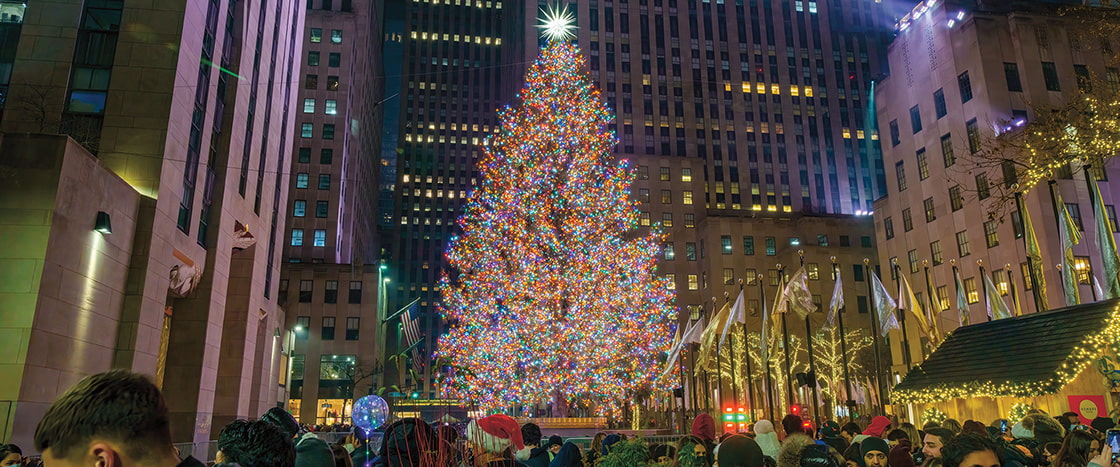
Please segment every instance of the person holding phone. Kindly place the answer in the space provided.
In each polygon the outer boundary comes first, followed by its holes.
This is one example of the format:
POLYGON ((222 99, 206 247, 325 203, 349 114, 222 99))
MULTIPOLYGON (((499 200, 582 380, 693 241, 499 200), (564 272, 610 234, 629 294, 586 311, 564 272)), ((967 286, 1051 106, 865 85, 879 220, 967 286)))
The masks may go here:
POLYGON ((1062 443, 1061 447, 1055 457, 1051 467, 1075 467, 1086 466, 1100 448, 1100 442, 1097 438, 1087 431, 1083 430, 1075 430, 1070 433, 1062 443))

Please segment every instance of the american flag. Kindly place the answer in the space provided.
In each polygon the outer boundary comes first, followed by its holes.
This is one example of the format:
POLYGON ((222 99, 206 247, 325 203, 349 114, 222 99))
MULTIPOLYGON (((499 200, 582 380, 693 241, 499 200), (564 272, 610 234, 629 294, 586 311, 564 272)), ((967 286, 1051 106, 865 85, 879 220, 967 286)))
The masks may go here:
POLYGON ((422 338, 420 331, 419 317, 417 316, 419 311, 419 300, 415 300, 411 304, 407 306, 405 311, 400 314, 404 348, 411 348, 411 353, 413 368, 419 370, 423 368, 423 362, 418 344, 422 338))

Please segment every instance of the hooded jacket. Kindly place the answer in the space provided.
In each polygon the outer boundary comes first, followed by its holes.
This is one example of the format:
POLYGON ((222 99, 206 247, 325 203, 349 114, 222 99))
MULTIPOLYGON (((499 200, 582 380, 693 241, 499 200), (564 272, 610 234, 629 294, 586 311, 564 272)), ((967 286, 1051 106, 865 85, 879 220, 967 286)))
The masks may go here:
POLYGON ((549 463, 549 467, 583 467, 582 459, 582 455, 579 448, 571 442, 565 442, 562 446, 559 452, 553 460, 549 463))
POLYGON ((395 422, 387 427, 380 451, 380 465, 391 467, 420 467, 424 465, 423 456, 430 450, 434 450, 436 446, 436 434, 427 423, 419 419, 406 419, 395 422))
POLYGON ((530 467, 548 467, 550 464, 550 459, 549 452, 547 447, 537 447, 531 449, 525 459, 518 458, 518 461, 525 466, 530 467))
POLYGON ((889 467, 916 467, 911 451, 912 451, 912 445, 908 439, 900 439, 898 443, 888 454, 888 463, 889 467))
POLYGON ((887 428, 891 425, 891 421, 887 417, 881 416, 875 416, 872 420, 868 428, 864 430, 862 434, 878 438, 882 438, 884 435, 887 428))
POLYGON ((777 460, 781 446, 771 421, 767 420, 760 420, 753 425, 756 435, 755 440, 760 447, 764 455, 777 460))
POLYGON ((314 435, 309 433, 300 438, 295 444, 296 458, 295 463, 295 467, 334 467, 334 457, 332 452, 326 442, 314 435))
POLYGON ((704 441, 709 443, 715 439, 715 434, 716 430, 715 426, 715 422, 712 416, 706 413, 701 413, 694 419, 691 430, 691 434, 704 441))

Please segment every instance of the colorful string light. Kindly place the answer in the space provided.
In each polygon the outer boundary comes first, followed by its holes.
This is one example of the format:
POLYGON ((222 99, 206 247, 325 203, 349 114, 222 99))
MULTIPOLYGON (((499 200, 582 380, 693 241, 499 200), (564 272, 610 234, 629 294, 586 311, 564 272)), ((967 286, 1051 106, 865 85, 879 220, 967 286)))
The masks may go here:
POLYGON ((627 161, 618 162, 611 153, 617 139, 608 126, 613 118, 583 70, 578 48, 566 41, 552 41, 529 70, 517 105, 500 111, 501 128, 482 149, 480 186, 474 191, 458 224, 462 233, 451 240, 446 256, 452 268, 442 276, 440 311, 449 324, 449 332, 440 339, 438 355, 450 361, 446 392, 488 412, 551 399, 557 390, 571 402, 588 405, 601 414, 613 414, 628 401, 659 388, 654 386, 672 335, 673 297, 668 281, 654 274, 663 236, 656 230, 646 235, 638 233, 638 210, 628 191, 634 174, 627 161))

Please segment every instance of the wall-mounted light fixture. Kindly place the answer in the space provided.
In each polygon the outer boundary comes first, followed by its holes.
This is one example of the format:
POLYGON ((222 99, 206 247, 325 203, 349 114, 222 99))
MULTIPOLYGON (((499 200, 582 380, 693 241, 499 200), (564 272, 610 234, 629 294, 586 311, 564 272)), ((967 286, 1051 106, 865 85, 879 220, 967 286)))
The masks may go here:
POLYGON ((112 234, 111 220, 109 214, 103 211, 100 211, 97 213, 94 230, 100 233, 105 234, 112 234))

